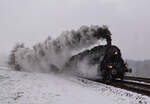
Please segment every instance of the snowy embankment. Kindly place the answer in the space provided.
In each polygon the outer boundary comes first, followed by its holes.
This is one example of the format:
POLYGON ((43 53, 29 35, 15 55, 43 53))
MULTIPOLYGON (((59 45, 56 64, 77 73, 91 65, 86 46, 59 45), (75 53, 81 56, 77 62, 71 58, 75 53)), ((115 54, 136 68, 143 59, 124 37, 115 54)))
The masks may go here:
POLYGON ((10 70, 10 68, 3 66, 5 67, 1 67, 0 65, 0 70, 10 70))
POLYGON ((146 104, 150 103, 150 97, 145 96, 127 91, 102 84, 86 80, 79 78, 63 75, 45 74, 39 73, 35 73, 19 72, 7 70, 0 70, 0 104, 139 104, 137 103, 143 104, 141 103, 146 104))

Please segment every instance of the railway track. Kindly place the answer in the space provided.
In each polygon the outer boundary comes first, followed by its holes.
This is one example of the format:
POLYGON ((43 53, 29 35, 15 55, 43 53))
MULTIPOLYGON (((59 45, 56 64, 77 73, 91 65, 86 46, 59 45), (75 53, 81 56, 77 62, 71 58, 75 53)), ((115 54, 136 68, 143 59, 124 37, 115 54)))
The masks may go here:
POLYGON ((145 95, 150 96, 150 85, 133 82, 127 81, 116 80, 115 82, 111 83, 105 83, 119 88, 120 88, 128 90, 134 92, 145 95))
POLYGON ((104 82, 100 80, 87 79, 90 80, 94 81, 100 83, 101 83, 112 86, 123 89, 134 92, 138 93, 143 95, 150 96, 150 85, 145 84, 141 83, 126 81, 117 80, 112 82, 104 82))
POLYGON ((124 79, 126 80, 130 80, 142 82, 150 83, 150 78, 146 78, 136 77, 129 76, 125 76, 124 79))

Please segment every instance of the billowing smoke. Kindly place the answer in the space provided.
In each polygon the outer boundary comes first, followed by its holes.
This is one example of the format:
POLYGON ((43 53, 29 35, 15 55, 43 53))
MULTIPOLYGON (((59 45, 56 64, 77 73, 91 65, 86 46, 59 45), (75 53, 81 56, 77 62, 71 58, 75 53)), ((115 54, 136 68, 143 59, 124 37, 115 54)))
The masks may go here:
POLYGON ((107 27, 105 26, 101 27, 97 26, 89 26, 91 27, 85 26, 83 26, 78 29, 79 30, 66 31, 61 34, 58 38, 54 39, 53 39, 50 37, 47 38, 43 43, 39 43, 35 45, 31 49, 23 47, 19 48, 15 53, 15 60, 18 66, 19 64, 20 66, 20 70, 32 72, 61 72, 61 70, 64 65, 69 59, 72 55, 73 51, 78 50, 89 47, 94 44, 101 39, 101 40, 106 39, 108 43, 111 43, 111 34, 107 27))
POLYGON ((95 79, 100 79, 101 77, 100 72, 98 72, 98 69, 99 65, 98 64, 94 65, 89 64, 88 61, 90 59, 85 59, 81 61, 77 64, 77 68, 75 70, 71 70, 72 72, 71 73, 77 76, 88 78, 95 79))

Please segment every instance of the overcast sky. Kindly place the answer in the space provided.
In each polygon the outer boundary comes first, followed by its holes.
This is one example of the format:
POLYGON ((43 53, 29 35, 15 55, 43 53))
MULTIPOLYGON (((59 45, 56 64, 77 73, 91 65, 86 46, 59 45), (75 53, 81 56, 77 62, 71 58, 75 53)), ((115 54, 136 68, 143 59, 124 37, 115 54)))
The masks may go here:
POLYGON ((24 42, 27 46, 31 46, 36 43, 44 41, 48 36, 56 37, 60 35, 61 32, 67 30, 76 29, 83 25, 104 25, 102 24, 108 25, 112 33, 113 43, 117 45, 121 49, 124 58, 131 59, 136 59, 141 60, 146 59, 150 59, 150 40, 149 42, 150 36, 150 0, 0 0, 0 37, 1 35, 0 42, 0 54, 8 54, 16 42, 24 42))

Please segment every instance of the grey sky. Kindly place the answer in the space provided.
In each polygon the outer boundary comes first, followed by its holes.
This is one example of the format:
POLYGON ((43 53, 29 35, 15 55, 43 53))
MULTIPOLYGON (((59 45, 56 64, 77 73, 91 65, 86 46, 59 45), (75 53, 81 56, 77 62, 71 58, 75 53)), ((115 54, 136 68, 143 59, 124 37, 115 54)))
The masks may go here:
POLYGON ((112 33, 113 43, 119 46, 123 54, 124 58, 133 59, 150 59, 150 49, 149 47, 150 43, 149 38, 150 30, 149 26, 150 26, 150 0, 0 0, 0 37, 1 35, 0 42, 0 54, 8 53, 12 48, 16 42, 24 42, 26 45, 31 46, 36 43, 44 40, 48 36, 56 37, 60 35, 61 32, 67 30, 76 29, 83 25, 101 25, 105 24, 108 25, 112 33))

